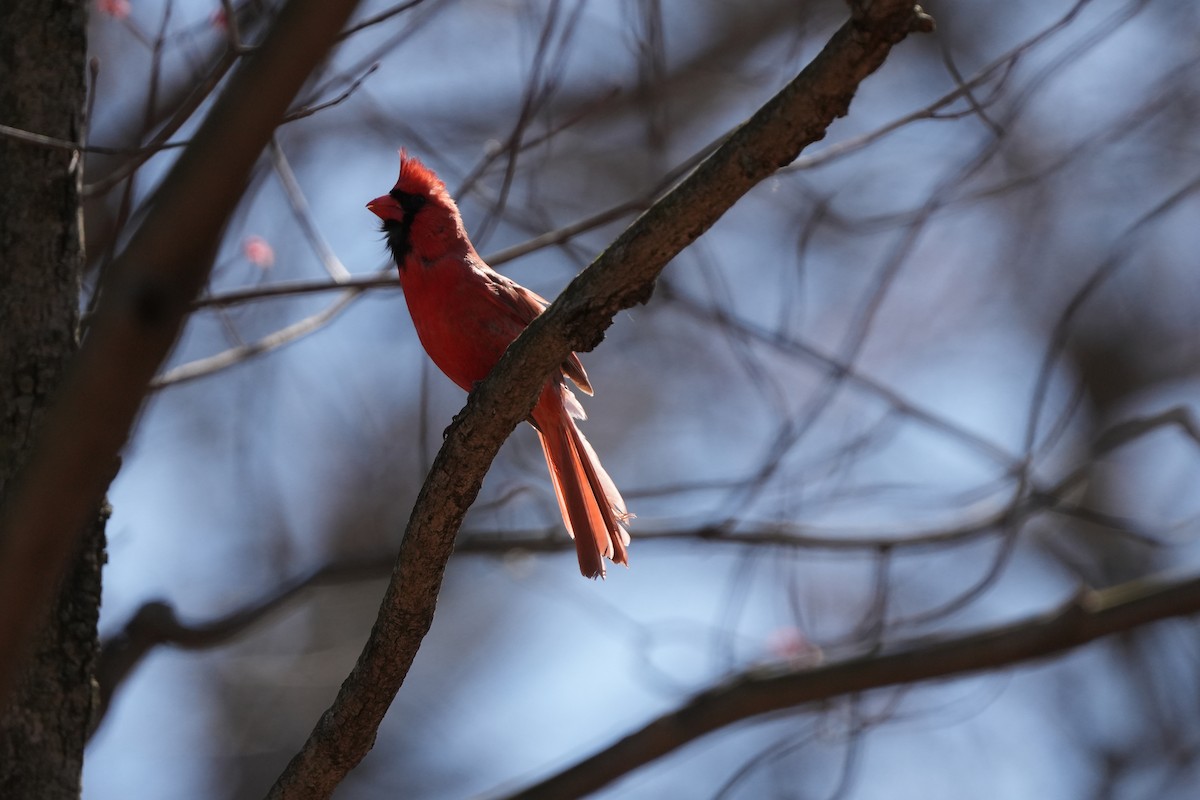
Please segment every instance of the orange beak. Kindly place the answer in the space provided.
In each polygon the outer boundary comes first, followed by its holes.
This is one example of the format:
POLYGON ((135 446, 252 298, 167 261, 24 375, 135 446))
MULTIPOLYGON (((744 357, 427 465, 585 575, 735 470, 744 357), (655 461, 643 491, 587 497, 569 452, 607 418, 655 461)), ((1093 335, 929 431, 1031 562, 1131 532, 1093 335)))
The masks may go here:
POLYGON ((403 210, 397 201, 389 195, 384 195, 371 200, 365 207, 382 220, 395 219, 402 219, 403 215, 403 210))

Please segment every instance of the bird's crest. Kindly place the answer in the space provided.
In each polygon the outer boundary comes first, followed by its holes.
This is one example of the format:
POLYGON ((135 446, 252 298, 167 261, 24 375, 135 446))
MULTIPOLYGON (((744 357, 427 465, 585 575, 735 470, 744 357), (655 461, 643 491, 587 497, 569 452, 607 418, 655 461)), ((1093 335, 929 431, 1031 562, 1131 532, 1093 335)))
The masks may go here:
POLYGON ((443 182, 417 158, 408 154, 404 148, 399 151, 400 157, 400 172, 393 191, 398 191, 408 194, 449 200, 449 194, 443 182))

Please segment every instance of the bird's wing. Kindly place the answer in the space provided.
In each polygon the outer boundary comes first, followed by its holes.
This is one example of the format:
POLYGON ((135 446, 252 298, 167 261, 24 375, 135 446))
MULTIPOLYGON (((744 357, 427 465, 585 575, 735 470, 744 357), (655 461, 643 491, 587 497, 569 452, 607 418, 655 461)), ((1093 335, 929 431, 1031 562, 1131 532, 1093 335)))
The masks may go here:
MULTIPOLYGON (((549 302, 544 298, 503 275, 495 272, 489 268, 486 272, 488 279, 488 295, 498 308, 524 328, 548 306, 549 302)), ((574 352, 562 364, 563 373, 569 377, 581 391, 589 395, 593 395, 593 389, 581 362, 574 352)))

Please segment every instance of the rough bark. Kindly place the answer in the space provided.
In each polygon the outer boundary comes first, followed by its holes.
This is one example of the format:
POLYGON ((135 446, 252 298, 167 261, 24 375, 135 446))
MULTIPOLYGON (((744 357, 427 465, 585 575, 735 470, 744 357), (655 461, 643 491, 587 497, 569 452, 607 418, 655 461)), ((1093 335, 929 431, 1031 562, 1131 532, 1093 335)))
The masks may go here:
MULTIPOLYGON (((31 456, 33 438, 69 358, 77 348, 79 285, 83 255, 79 206, 80 162, 72 153, 0 138, 0 341, 0 504, 7 497, 15 476, 31 456)), ((84 743, 96 704, 93 677, 98 645, 96 627, 100 596, 100 569, 103 559, 105 510, 97 507, 36 638, 34 656, 23 669, 16 692, 0 713, 0 798, 79 798, 84 743)), ((0 119, 13 126, 68 140, 78 139, 84 102, 85 4, 82 0, 8 0, 0 4, 0 119)), ((0 658, 15 659, 19 654, 4 652, 0 658)))

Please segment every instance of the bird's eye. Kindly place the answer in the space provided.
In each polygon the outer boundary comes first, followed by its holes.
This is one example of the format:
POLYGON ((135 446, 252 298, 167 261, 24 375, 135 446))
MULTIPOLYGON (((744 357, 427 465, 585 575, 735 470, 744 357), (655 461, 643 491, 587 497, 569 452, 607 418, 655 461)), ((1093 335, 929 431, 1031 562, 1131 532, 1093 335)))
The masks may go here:
POLYGON ((397 190, 393 190, 390 195, 397 201, 404 212, 409 215, 414 214, 421 209, 426 202, 426 198, 422 195, 405 192, 397 190))

